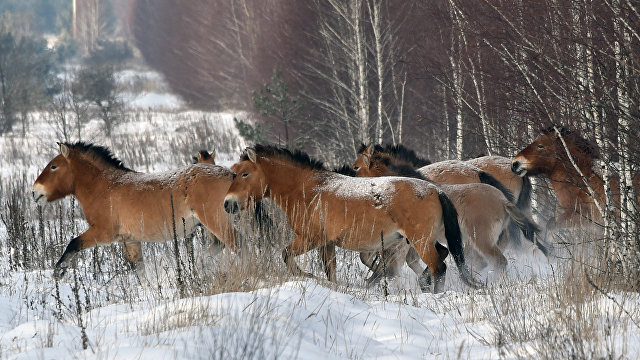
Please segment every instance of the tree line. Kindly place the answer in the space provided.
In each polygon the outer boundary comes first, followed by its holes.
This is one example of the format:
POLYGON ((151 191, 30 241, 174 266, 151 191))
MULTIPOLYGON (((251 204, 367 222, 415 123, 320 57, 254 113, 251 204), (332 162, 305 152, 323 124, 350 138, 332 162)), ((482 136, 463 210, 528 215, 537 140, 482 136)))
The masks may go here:
POLYGON ((210 108, 238 107, 262 109, 270 95, 267 90, 280 81, 288 85, 284 98, 296 99, 295 112, 260 111, 264 117, 260 131, 244 132, 265 137, 270 126, 271 140, 308 148, 327 161, 338 163, 352 159, 360 143, 386 142, 406 144, 431 159, 464 159, 484 154, 512 156, 539 134, 539 129, 555 125, 568 125, 596 144, 602 157, 598 167, 603 175, 608 196, 603 210, 605 218, 621 216, 625 241, 636 242, 638 213, 631 182, 640 162, 638 149, 640 102, 640 5, 630 0, 513 0, 447 0, 411 2, 397 0, 303 1, 281 0, 224 0, 178 3, 168 0, 152 1, 136 0, 128 17, 137 44, 147 61, 166 75, 171 86, 195 106, 210 108), (616 209, 613 193, 622 193, 620 204, 616 209), (621 182, 607 181, 617 177, 621 182))

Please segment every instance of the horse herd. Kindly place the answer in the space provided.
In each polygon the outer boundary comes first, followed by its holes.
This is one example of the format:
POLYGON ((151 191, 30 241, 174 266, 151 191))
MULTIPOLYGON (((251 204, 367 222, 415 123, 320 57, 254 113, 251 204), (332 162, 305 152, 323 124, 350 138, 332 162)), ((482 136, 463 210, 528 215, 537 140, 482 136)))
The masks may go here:
MULTIPOLYGON (((594 147, 574 131, 554 127, 543 131, 539 138, 512 159, 496 156, 487 156, 467 161, 450 160, 431 164, 403 146, 362 145, 353 165, 332 171, 303 152, 259 144, 245 150, 231 169, 215 165, 213 155, 201 150, 194 159, 195 164, 171 172, 144 174, 128 169, 104 147, 83 143, 59 143, 60 154, 50 161, 34 183, 32 195, 37 202, 54 201, 72 194, 78 199, 90 228, 71 240, 55 267, 54 277, 61 278, 78 252, 94 246, 122 242, 128 260, 138 269, 143 268, 141 242, 170 240, 179 223, 180 233, 189 234, 200 224, 209 231, 214 255, 226 246, 238 253, 240 245, 231 214, 247 209, 254 201, 261 217, 260 200, 269 198, 283 210, 296 237, 282 252, 283 261, 294 274, 311 276, 297 266, 294 257, 317 248, 329 280, 336 281, 335 246, 360 252, 360 259, 374 272, 367 282, 374 283, 384 275, 395 276, 405 262, 416 272, 422 291, 443 291, 446 270, 445 259, 451 253, 463 282, 473 288, 480 286, 470 271, 490 264, 501 270, 508 264, 502 250, 509 246, 520 246, 522 234, 547 256, 547 247, 538 234, 540 229, 531 218, 531 184, 529 176, 543 175, 549 178, 558 198, 559 211, 551 227, 569 227, 585 219, 597 225, 601 219, 595 211, 593 198, 585 195, 585 185, 578 181, 576 165, 599 195, 603 196, 603 181, 593 167, 597 154, 594 147), (420 259, 428 266, 423 270, 420 259)), ((640 185, 640 177, 636 176, 635 184, 640 185)))

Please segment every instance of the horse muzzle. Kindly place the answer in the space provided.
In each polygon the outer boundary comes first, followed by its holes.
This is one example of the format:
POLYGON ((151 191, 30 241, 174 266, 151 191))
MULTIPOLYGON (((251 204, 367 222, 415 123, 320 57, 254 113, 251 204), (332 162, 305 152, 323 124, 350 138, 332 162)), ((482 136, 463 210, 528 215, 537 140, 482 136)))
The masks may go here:
POLYGON ((42 204, 46 202, 47 202, 47 195, 45 191, 44 192, 44 187, 40 184, 34 184, 32 192, 32 196, 34 200, 37 204, 42 204))
POLYGON ((521 177, 525 176, 527 172, 527 168, 526 167, 522 162, 518 161, 514 161, 512 164, 511 168, 512 172, 521 177))
POLYGON ((227 213, 234 214, 238 212, 240 207, 239 208, 239 204, 237 200, 232 198, 226 198, 224 202, 224 208, 227 213))

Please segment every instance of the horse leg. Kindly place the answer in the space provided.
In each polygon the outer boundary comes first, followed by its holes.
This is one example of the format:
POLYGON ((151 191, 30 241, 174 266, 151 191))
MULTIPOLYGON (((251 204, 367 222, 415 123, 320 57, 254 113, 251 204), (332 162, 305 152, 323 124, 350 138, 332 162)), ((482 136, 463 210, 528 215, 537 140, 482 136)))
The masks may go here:
POLYGON ((54 274, 54 278, 61 279, 70 265, 70 263, 77 253, 85 249, 98 245, 102 245, 110 243, 112 239, 104 234, 102 230, 91 226, 87 231, 75 238, 73 238, 67 246, 61 257, 55 265, 54 274))
POLYGON ((144 265, 141 242, 130 239, 124 238, 122 242, 126 257, 130 264, 132 269, 136 271, 137 276, 141 279, 146 278, 145 266, 144 265))
POLYGON ((211 243, 207 249, 207 256, 211 257, 212 258, 216 256, 221 252, 222 252, 226 245, 216 237, 213 233, 209 232, 209 235, 212 242, 211 243))
POLYGON ((230 217, 222 211, 218 211, 218 213, 211 216, 204 216, 196 212, 196 217, 200 222, 208 231, 209 235, 213 242, 212 243, 208 250, 209 255, 214 256, 218 254, 225 246, 230 248, 233 252, 238 253, 240 248, 237 243, 238 234, 236 232, 233 228, 230 217))
MULTIPOLYGON (((410 247, 408 253, 407 251, 406 260, 407 264, 418 277, 418 282, 420 287, 423 292, 426 292, 430 290, 432 285, 432 280, 430 272, 428 267, 422 268, 422 265, 420 263, 420 256, 416 250, 412 247, 410 247)), ((449 249, 438 242, 436 242, 435 247, 438 253, 439 258, 443 261, 445 260, 449 253, 449 249)))
MULTIPOLYGON (((432 285, 432 279, 429 272, 427 267, 423 269, 420 263, 420 257, 417 251, 412 247, 410 246, 405 258, 407 264, 418 277, 418 283, 422 292, 426 292, 430 290, 432 285)), ((444 256, 439 256, 444 260, 448 254, 448 250, 443 246, 436 242, 436 247, 440 252, 442 247, 446 253, 444 256)))
MULTIPOLYGON (((417 249, 416 249, 422 259, 427 265, 423 273, 430 271, 434 284, 433 292, 436 293, 442 292, 444 287, 446 276, 446 264, 440 258, 437 250, 434 244, 427 243, 417 249)), ((422 277, 426 277, 425 273, 422 277)))
POLYGON ((326 245, 322 246, 318 249, 324 266, 325 272, 329 281, 333 282, 337 282, 336 275, 336 262, 335 249, 335 245, 331 244, 326 245))
MULTIPOLYGON (((429 271, 434 280, 434 287, 433 292, 438 293, 443 290, 446 276, 446 265, 441 257, 444 251, 436 246, 437 240, 431 236, 424 236, 417 230, 407 231, 406 236, 410 239, 412 245, 419 255, 422 260, 427 266, 423 272, 422 277, 426 279, 429 271), (421 239, 418 241, 415 239, 421 239)), ((435 234, 435 231, 430 232, 435 234)))
POLYGON ((379 257, 379 252, 371 251, 373 252, 360 252, 359 255, 361 262, 368 268, 373 271, 375 266, 375 264, 379 257))
POLYGON ((287 266, 287 267, 295 276, 299 276, 314 277, 311 273, 306 272, 299 268, 295 261, 295 257, 299 255, 303 254, 312 249, 315 246, 309 247, 312 242, 303 237, 298 235, 294 241, 283 250, 282 254, 283 260, 287 266))
POLYGON ((477 271, 482 270, 488 266, 484 256, 476 246, 475 241, 474 241, 473 245, 470 241, 466 241, 465 244, 469 244, 464 247, 463 253, 464 251, 465 261, 470 265, 470 270, 477 271))
POLYGON ((491 236, 481 236, 484 234, 479 234, 475 239, 475 244, 480 253, 484 256, 481 256, 493 263, 494 267, 500 270, 504 270, 508 262, 506 258, 500 249, 496 244, 498 241, 493 239, 491 236))
POLYGON ((405 260, 406 255, 406 251, 409 247, 405 245, 405 247, 395 245, 395 248, 385 249, 383 253, 378 252, 366 253, 371 254, 373 259, 370 268, 372 272, 372 275, 366 279, 367 288, 378 284, 382 279, 385 276, 389 278, 395 278, 400 272, 400 270, 405 260))

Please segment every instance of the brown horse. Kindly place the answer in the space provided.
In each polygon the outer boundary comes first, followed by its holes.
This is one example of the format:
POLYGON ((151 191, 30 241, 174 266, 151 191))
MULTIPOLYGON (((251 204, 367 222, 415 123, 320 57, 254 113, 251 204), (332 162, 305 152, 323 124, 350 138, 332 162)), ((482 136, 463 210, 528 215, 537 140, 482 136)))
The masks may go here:
MULTIPOLYGON (((524 214, 495 187, 481 183, 449 185, 438 185, 449 196, 458 211, 460 225, 465 246, 465 255, 470 258, 474 249, 485 259, 492 263, 496 268, 503 269, 507 262, 497 242, 504 236, 508 224, 511 220, 526 234, 529 240, 536 243, 541 251, 547 256, 547 249, 541 244, 534 241, 534 236, 538 229, 536 224, 524 214)), ((403 162, 397 159, 391 154, 384 152, 376 153, 369 158, 367 166, 358 167, 357 176, 375 177, 380 176, 405 176, 424 179, 423 175, 412 168, 412 164, 403 162)), ((413 261, 410 249, 407 261, 410 265, 413 261)))
MULTIPOLYGON (((594 168, 594 161, 600 157, 595 145, 581 136, 576 132, 563 127, 549 127, 533 142, 515 156, 512 165, 512 172, 522 177, 537 176, 544 176, 548 177, 558 200, 559 212, 547 225, 547 230, 576 227, 585 223, 601 223, 602 217, 595 204, 594 199, 604 206, 605 202, 604 183, 601 175, 594 168), (585 177, 589 186, 595 192, 593 196, 582 178, 573 165, 561 141, 560 136, 564 139, 572 159, 585 177)), ((619 204, 619 178, 610 178, 615 199, 619 204)), ((640 203, 640 174, 636 174, 633 180, 635 191, 640 203)))
POLYGON ((443 290, 446 266, 440 257, 435 246, 436 241, 446 241, 464 282, 473 287, 477 286, 465 263, 456 211, 447 196, 435 186, 422 180, 402 178, 387 178, 365 179, 349 177, 326 170, 322 163, 310 159, 308 155, 270 146, 256 145, 254 149, 248 148, 237 163, 231 168, 237 175, 225 198, 225 209, 232 213, 245 208, 249 198, 260 199, 269 197, 284 210, 297 237, 283 252, 284 261, 291 270, 299 274, 303 273, 292 258, 320 246, 328 278, 335 282, 335 246, 358 251, 378 251, 383 245, 391 249, 403 240, 397 233, 407 238, 429 268, 435 280, 434 293, 443 290))
POLYGON ((171 239, 174 233, 189 234, 198 223, 202 224, 213 234, 233 250, 237 249, 232 227, 222 205, 224 197, 234 175, 230 170, 217 166, 192 165, 176 171, 156 174, 143 174, 128 169, 104 147, 79 142, 74 144, 59 143, 60 154, 48 163, 33 185, 33 196, 36 202, 54 201, 73 194, 78 200, 89 225, 88 230, 71 240, 55 268, 54 275, 57 279, 63 276, 73 257, 81 250, 98 245, 106 245, 118 241, 123 242, 127 258, 134 267, 142 263, 141 241, 163 241, 171 239))
MULTIPOLYGON (((254 202, 253 211, 253 215, 251 225, 253 227, 251 230, 260 235, 262 239, 262 244, 266 243, 266 237, 269 230, 274 227, 273 221, 261 201, 254 202)), ((215 153, 213 150, 210 154, 207 150, 200 150, 197 155, 192 157, 192 159, 194 164, 206 164, 215 165, 215 153)), ((223 247, 225 243, 222 243, 211 234, 209 235, 218 245, 223 247)))

